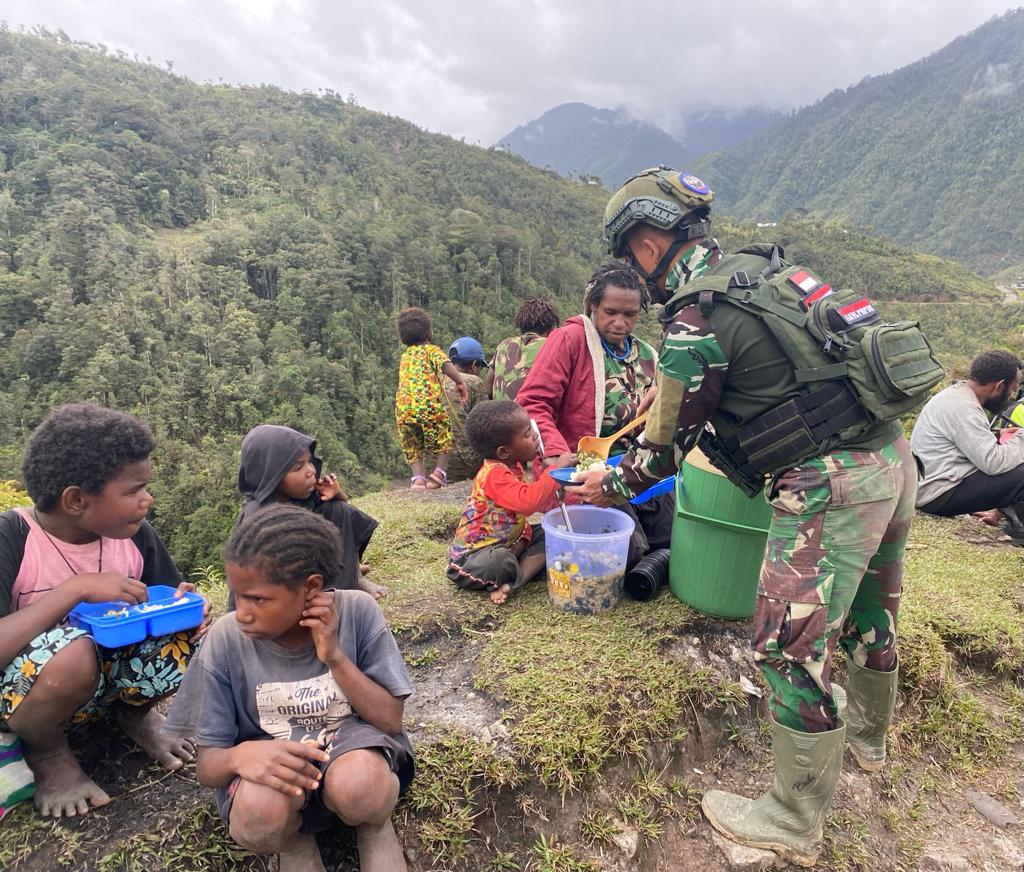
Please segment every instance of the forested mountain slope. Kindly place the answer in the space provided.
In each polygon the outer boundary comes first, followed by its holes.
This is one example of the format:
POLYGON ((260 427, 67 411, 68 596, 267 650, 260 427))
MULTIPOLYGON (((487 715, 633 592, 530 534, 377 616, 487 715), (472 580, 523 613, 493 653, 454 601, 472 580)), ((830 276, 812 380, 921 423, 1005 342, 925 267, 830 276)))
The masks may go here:
MULTIPOLYGON (((42 38, 0 31, 0 479, 15 476, 24 438, 53 404, 91 399, 140 414, 157 430, 156 521, 184 568, 215 560, 238 507, 234 485, 240 436, 258 422, 286 423, 316 435, 330 464, 357 491, 404 472, 393 428, 393 395, 399 351, 392 318, 401 305, 421 304, 430 308, 439 345, 469 332, 490 348, 509 332, 517 301, 528 294, 553 293, 566 315, 576 313, 587 276, 604 256, 599 224, 608 192, 537 170, 518 157, 469 146, 327 95, 293 94, 274 89, 198 85, 160 70, 56 37, 42 38)), ((799 221, 761 230, 721 227, 725 243, 784 236, 791 254, 805 258, 831 280, 910 300, 981 298, 995 290, 967 270, 837 225, 799 221)))
POLYGON ((719 193, 721 206, 737 216, 765 222, 797 208, 872 226, 900 241, 925 251, 958 259, 987 274, 1024 260, 1024 41, 1024 10, 1016 10, 989 22, 924 59, 899 70, 832 94, 730 150, 702 159, 693 169, 719 193))
POLYGON ((517 127, 500 140, 500 146, 511 150, 537 167, 549 167, 564 175, 574 174, 597 177, 608 187, 614 189, 639 168, 659 164, 680 165, 684 163, 684 145, 661 128, 629 118, 625 113, 575 102, 557 105, 531 121, 517 127))
POLYGON ((292 421, 317 434, 334 465, 356 486, 397 470, 400 455, 389 425, 398 348, 391 317, 402 305, 428 305, 439 343, 465 332, 497 339, 524 294, 578 289, 602 254, 597 233, 604 193, 537 171, 518 158, 470 147, 328 95, 293 94, 274 89, 200 86, 151 67, 59 41, 0 32, 0 444, 7 446, 7 473, 28 430, 54 402, 86 397, 141 413, 154 424, 164 445, 158 511, 180 523, 229 483, 239 434, 260 421, 292 421))
POLYGON ((757 109, 745 110, 730 114, 720 110, 689 113, 684 118, 685 134, 676 138, 653 123, 631 117, 623 110, 600 109, 583 103, 575 102, 557 105, 539 117, 516 128, 500 140, 500 145, 510 149, 538 167, 549 167, 564 175, 573 174, 598 177, 607 187, 614 189, 639 169, 662 164, 684 168, 697 156, 724 148, 748 138, 780 117, 780 113, 757 109))

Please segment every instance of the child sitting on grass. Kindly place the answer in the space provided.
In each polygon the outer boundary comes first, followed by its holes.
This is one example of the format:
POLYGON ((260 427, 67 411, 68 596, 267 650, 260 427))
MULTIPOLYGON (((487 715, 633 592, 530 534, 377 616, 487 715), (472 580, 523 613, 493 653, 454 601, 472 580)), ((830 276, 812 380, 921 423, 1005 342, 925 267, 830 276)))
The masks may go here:
POLYGON ((444 405, 442 375, 448 376, 455 384, 459 400, 465 404, 469 396, 460 371, 434 343, 430 318, 425 310, 414 307, 404 309, 397 315, 396 326, 402 343, 407 346, 401 357, 395 405, 396 421, 403 453, 412 470, 411 490, 436 489, 447 485, 447 464, 452 442, 452 431, 449 415, 444 405), (427 479, 424 474, 423 457, 428 452, 435 455, 435 468, 427 479))
POLYGON ((200 784, 215 788, 218 807, 235 841, 250 851, 280 854, 280 870, 324 870, 313 834, 338 819, 356 828, 361 870, 365 872, 393 872, 407 868, 390 819, 399 794, 412 780, 414 769, 411 745, 402 728, 404 701, 413 689, 400 652, 374 599, 363 591, 329 590, 339 579, 341 554, 335 529, 323 519, 294 505, 273 505, 253 513, 234 529, 224 554, 227 583, 236 599, 236 611, 217 620, 193 661, 171 708, 165 730, 176 736, 195 736, 198 747, 196 773, 200 784))
POLYGON ((7 510, 0 517, 0 729, 20 736, 35 780, 35 805, 44 816, 72 817, 109 802, 109 796, 83 772, 71 751, 66 734, 68 727, 114 710, 123 731, 164 768, 176 769, 194 758, 192 743, 160 734, 163 718, 154 703, 177 689, 202 628, 112 649, 97 646, 87 632, 64 623, 70 610, 81 603, 120 601, 133 604, 147 601, 147 584, 176 584, 180 595, 196 588, 183 580, 162 543, 145 519, 154 499, 146 490, 154 441, 147 427, 127 414, 84 403, 56 407, 31 435, 23 458, 22 475, 34 507, 7 510))
POLYGON ((489 591, 492 602, 502 604, 516 590, 539 573, 545 566, 543 532, 539 525, 527 524, 528 515, 547 507, 555 496, 559 485, 546 471, 538 481, 527 483, 525 469, 540 453, 539 439, 525 410, 513 401, 481 401, 467 416, 464 429, 470 445, 485 459, 474 480, 473 490, 456 531, 449 555, 448 577, 461 589, 489 591))
POLYGON ((340 537, 342 568, 337 587, 345 589, 361 589, 378 599, 388 594, 388 588, 372 582, 364 576, 369 567, 359 563, 378 522, 349 503, 334 474, 322 476, 322 461, 316 454, 316 440, 291 428, 275 425, 259 425, 248 432, 242 443, 238 485, 244 499, 238 523, 263 506, 273 502, 290 502, 319 514, 334 525, 340 537))

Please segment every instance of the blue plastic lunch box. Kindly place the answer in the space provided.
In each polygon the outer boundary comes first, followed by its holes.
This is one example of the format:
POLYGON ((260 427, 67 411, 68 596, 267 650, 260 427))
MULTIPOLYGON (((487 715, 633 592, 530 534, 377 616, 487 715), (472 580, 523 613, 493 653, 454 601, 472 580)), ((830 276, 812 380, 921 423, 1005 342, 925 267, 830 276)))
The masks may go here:
POLYGON ((121 647, 139 642, 148 636, 157 637, 196 627, 202 623, 205 599, 197 593, 188 592, 178 599, 174 599, 176 587, 165 585, 150 585, 148 589, 148 602, 130 606, 124 602, 81 603, 68 614, 69 624, 87 631, 99 646, 111 648, 121 647), (106 613, 115 610, 123 613, 111 616, 106 613))

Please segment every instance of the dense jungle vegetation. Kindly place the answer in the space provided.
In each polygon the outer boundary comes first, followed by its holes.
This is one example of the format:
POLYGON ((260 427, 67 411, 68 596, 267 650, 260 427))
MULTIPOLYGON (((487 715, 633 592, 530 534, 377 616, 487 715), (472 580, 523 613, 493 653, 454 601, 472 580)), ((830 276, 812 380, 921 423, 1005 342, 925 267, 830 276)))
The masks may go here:
MULTIPOLYGON (((61 33, 29 35, 0 30, 0 478, 15 478, 24 438, 54 404, 88 399, 134 412, 152 424, 160 444, 155 460, 156 523, 185 570, 215 562, 239 503, 234 487, 239 437, 258 422, 285 423, 316 435, 330 464, 357 493, 405 473, 393 429, 392 405, 399 346, 392 325, 396 309, 413 303, 430 309, 439 345, 467 332, 491 347, 511 330, 511 316, 521 297, 549 293, 567 315, 575 313, 587 277, 604 255, 599 223, 608 191, 535 169, 513 155, 473 147, 364 108, 336 94, 289 93, 270 87, 205 86, 99 47, 77 44, 61 33)), ((951 303, 967 337, 974 321, 956 301, 998 301, 994 286, 959 265, 916 253, 848 226, 796 218, 767 229, 720 225, 725 247, 752 238, 783 239, 790 257, 803 260, 834 283, 864 288, 880 298, 951 303)))

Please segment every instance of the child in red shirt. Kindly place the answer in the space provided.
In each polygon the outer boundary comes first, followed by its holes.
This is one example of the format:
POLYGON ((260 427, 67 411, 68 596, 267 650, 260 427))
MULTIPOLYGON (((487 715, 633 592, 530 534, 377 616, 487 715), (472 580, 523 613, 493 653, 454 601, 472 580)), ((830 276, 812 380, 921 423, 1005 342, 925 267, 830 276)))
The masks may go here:
POLYGON ((531 526, 526 517, 551 503, 560 485, 546 472, 536 481, 527 483, 525 467, 539 455, 540 444, 527 413, 514 401, 483 401, 473 408, 465 420, 465 434, 471 446, 485 459, 475 478, 473 490, 455 534, 449 557, 448 577, 461 589, 489 591, 492 603, 503 604, 510 594, 539 573, 545 565, 543 533, 539 525, 531 526))

